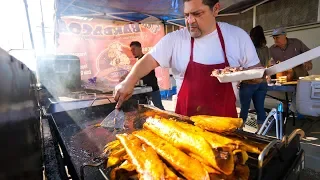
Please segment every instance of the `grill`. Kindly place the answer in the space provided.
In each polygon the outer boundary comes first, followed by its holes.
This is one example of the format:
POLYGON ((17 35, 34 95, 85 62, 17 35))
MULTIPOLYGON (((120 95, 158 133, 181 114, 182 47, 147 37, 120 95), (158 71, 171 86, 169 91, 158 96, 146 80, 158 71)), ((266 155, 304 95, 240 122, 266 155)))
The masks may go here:
MULTIPOLYGON (((61 149, 63 158, 63 166, 68 166, 68 172, 72 179, 108 179, 110 170, 104 168, 104 163, 107 157, 101 157, 104 145, 109 142, 115 140, 115 134, 120 133, 130 133, 141 128, 147 117, 143 113, 144 111, 155 110, 149 106, 145 105, 139 105, 135 99, 127 102, 123 105, 123 109, 126 115, 126 130, 120 131, 109 131, 103 128, 94 126, 100 122, 115 108, 115 103, 108 104, 73 110, 54 113, 50 115, 49 120, 50 127, 55 138, 55 143, 57 143, 61 149)), ((282 140, 278 140, 272 137, 262 136, 241 131, 237 131, 229 135, 247 139, 257 142, 268 144, 260 155, 249 154, 249 159, 247 163, 250 169, 250 179, 298 179, 300 172, 304 165, 304 152, 300 147, 300 139, 305 133, 301 130, 297 129, 289 136, 284 136, 282 140)), ((180 116, 166 111, 156 110, 162 117, 174 117, 188 122, 188 117, 180 116)), ((59 169, 65 169, 60 167, 59 169)))

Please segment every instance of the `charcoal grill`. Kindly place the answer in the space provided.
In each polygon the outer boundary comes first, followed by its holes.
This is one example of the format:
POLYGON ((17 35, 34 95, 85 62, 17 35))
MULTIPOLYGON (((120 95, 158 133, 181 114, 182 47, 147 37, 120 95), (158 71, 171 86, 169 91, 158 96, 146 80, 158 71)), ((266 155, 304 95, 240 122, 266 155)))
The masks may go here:
MULTIPOLYGON (((100 127, 94 126, 103 120, 104 117, 114 109, 115 103, 92 107, 55 113, 51 114, 49 119, 50 127, 55 135, 56 141, 61 148, 65 164, 68 168, 69 173, 73 179, 96 179, 100 180, 108 179, 110 169, 104 169, 104 163, 106 159, 99 156, 102 154, 103 148, 108 142, 115 140, 115 134, 124 132, 129 133, 141 128, 146 118, 141 112, 146 110, 150 110, 149 106, 142 105, 138 105, 137 101, 129 101, 124 104, 124 110, 126 114, 126 130, 112 132, 100 127)), ((250 179, 267 179, 298 179, 301 170, 304 166, 304 152, 300 147, 300 139, 305 133, 301 130, 297 129, 289 136, 284 136, 281 141, 271 137, 262 136, 241 131, 237 131, 231 135, 257 142, 268 144, 259 156, 254 154, 249 154, 248 166, 250 167, 250 179)), ((164 112, 161 115, 169 117, 175 116, 179 119, 182 119, 187 122, 189 118, 182 116, 177 116, 174 113, 164 112)))

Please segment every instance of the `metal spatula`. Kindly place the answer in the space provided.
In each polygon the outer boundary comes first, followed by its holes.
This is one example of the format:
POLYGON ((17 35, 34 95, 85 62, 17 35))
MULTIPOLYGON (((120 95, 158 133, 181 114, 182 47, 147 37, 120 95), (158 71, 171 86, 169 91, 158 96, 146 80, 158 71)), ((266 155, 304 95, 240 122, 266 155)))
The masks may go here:
MULTIPOLYGON (((114 110, 99 124, 103 127, 108 128, 120 129, 124 129, 125 117, 124 111, 117 109, 114 110)), ((141 88, 142 87, 138 88, 134 88, 133 94, 131 95, 139 94, 143 93, 152 92, 152 87, 147 87, 141 88)))
POLYGON ((113 110, 100 124, 102 127, 109 128, 120 129, 124 129, 125 117, 124 111, 117 109, 113 110))

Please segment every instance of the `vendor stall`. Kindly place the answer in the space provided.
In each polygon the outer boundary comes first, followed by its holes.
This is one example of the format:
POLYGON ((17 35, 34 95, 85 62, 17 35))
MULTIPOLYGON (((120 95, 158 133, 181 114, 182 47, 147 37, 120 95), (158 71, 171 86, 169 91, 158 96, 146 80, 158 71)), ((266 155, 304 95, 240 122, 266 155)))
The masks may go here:
MULTIPOLYGON (((58 154, 61 166, 67 166, 69 175, 73 179, 110 179, 112 175, 111 173, 115 167, 106 167, 110 158, 104 156, 104 146, 116 139, 117 134, 130 133, 142 129, 143 125, 149 117, 155 118, 154 114, 158 115, 162 118, 173 118, 177 121, 181 121, 188 122, 193 128, 194 122, 191 122, 189 117, 184 117, 168 112, 155 109, 142 105, 137 101, 129 101, 124 105, 124 109, 126 118, 125 129, 117 130, 110 130, 97 126, 114 108, 115 104, 113 100, 108 103, 97 103, 102 99, 93 97, 83 100, 78 101, 87 105, 76 108, 67 108, 49 111, 46 117, 48 118, 53 140, 57 147, 61 148, 62 156, 58 154)), ((65 17, 74 18, 74 16, 83 17, 81 21, 94 21, 95 18, 118 20, 129 23, 127 30, 133 31, 136 27, 145 26, 142 24, 155 23, 174 24, 179 26, 183 26, 182 1, 150 1, 146 7, 145 1, 110 1, 106 2, 96 1, 73 1, 61 0, 57 2, 57 9, 56 16, 58 25, 65 17), (134 26, 139 23, 140 25, 134 26)), ((261 143, 265 145, 258 153, 248 153, 249 157, 247 164, 250 170, 250 179, 296 179, 304 160, 304 153, 300 146, 300 138, 304 135, 302 131, 298 130, 294 131, 290 136, 278 139, 238 131, 232 131, 230 135, 245 139, 252 143, 261 143)), ((223 8, 220 15, 227 15, 231 13, 241 13, 267 1, 234 1, 221 1, 223 8)), ((87 23, 73 23, 71 21, 66 23, 68 27, 75 26, 75 33, 88 33, 87 29, 94 31, 103 33, 95 35, 105 35, 109 33, 108 28, 104 28, 104 32, 98 29, 90 29, 87 23), (78 32, 77 27, 82 30, 78 32), (85 31, 82 28, 86 26, 85 31)), ((59 100, 57 101, 51 101, 51 105, 63 106, 69 102, 59 100)), ((58 167, 62 176, 67 176, 62 167, 58 167)), ((152 31, 152 26, 146 25, 146 28, 152 31)), ((116 33, 120 32, 124 33, 125 26, 116 33)), ((116 38, 119 34, 111 34, 111 37, 116 38)), ((274 87, 268 87, 272 90, 279 90, 274 87)), ((185 174, 173 171, 181 176, 185 174)), ((126 149, 127 154, 131 149, 126 149)), ((90 66, 83 66, 84 69, 90 66)), ((107 51, 106 55, 111 52, 107 51)), ((97 66, 100 66, 99 61, 97 66)))

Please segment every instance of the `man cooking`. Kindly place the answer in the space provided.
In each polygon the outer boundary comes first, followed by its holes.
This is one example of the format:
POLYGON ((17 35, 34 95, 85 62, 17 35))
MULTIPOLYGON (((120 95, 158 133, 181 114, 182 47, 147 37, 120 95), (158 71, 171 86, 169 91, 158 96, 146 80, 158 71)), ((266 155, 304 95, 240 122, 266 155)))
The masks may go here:
POLYGON ((261 66, 254 46, 250 38, 246 32, 239 28, 226 23, 216 22, 216 18, 220 8, 220 4, 218 0, 184 0, 184 11, 186 28, 167 34, 154 48, 139 61, 134 66, 125 80, 120 83, 116 88, 115 98, 118 102, 116 107, 119 108, 123 102, 131 96, 134 86, 139 79, 147 74, 158 66, 172 68, 172 72, 175 77, 177 85, 178 98, 176 108, 176 113, 189 116, 201 114, 230 117, 238 117, 235 104, 236 100, 235 92, 236 90, 236 84, 226 83, 221 83, 214 77, 209 76, 214 69, 222 69, 228 66, 235 67, 253 68, 261 66))
MULTIPOLYGON (((273 60, 269 64, 273 65, 278 62, 281 62, 296 56, 309 50, 310 50, 301 40, 293 38, 287 38, 286 33, 286 29, 281 27, 281 28, 274 29, 272 34, 274 41, 274 45, 270 47, 270 53, 273 60)), ((312 70, 312 66, 313 66, 311 61, 310 61, 303 64, 293 68, 292 75, 293 79, 298 80, 300 76, 301 77, 308 76, 308 71, 312 70)))

